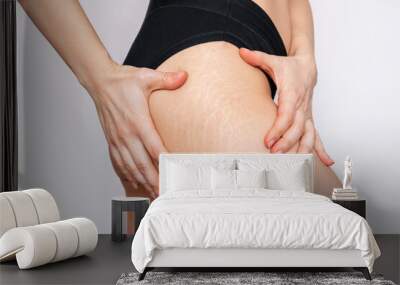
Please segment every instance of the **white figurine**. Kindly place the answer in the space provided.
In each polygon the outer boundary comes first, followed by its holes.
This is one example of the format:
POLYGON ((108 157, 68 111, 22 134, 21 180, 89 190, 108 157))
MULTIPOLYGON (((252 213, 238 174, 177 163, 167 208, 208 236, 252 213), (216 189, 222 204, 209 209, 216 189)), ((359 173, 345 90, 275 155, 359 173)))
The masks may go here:
POLYGON ((352 189, 351 183, 352 181, 352 162, 350 156, 347 156, 345 161, 344 162, 344 173, 343 186, 343 190, 348 190, 352 189))

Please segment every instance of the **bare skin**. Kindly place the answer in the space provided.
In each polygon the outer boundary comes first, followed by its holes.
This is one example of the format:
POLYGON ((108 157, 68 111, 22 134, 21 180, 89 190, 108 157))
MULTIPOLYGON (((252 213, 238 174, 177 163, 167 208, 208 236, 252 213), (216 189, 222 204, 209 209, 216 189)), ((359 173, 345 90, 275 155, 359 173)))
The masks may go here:
MULTIPOLYGON (((271 98, 269 83, 260 69, 251 66, 240 57, 238 48, 226 42, 210 42, 191 47, 173 55, 156 69, 162 71, 186 70, 189 75, 187 82, 181 88, 171 91, 156 91, 150 97, 149 106, 154 123, 168 151, 177 152, 272 152, 264 143, 263 137, 272 129, 277 117, 278 108, 271 98)), ((291 28, 288 7, 281 2, 277 6, 275 1, 255 1, 268 12, 281 34, 287 50, 290 50, 291 28)), ((332 170, 328 167, 316 156, 316 180, 315 188, 317 193, 329 196, 332 188, 339 186, 340 182, 332 170)), ((311 152, 308 148, 302 150, 301 136, 284 152, 311 152)), ((315 140, 314 134, 311 140, 315 140)))
MULTIPOLYGON (((271 96, 269 84, 265 76, 260 70, 249 65, 240 58, 237 47, 225 42, 211 42, 191 47, 171 57, 157 69, 161 71, 181 69, 187 70, 189 76, 186 84, 179 89, 172 91, 155 91, 150 97, 149 106, 156 127, 167 149, 172 152, 270 152, 263 142, 264 136, 271 128, 277 115, 277 107, 271 96)), ((338 186, 339 181, 331 169, 325 165, 315 156, 317 163, 316 192, 328 195, 333 186, 338 186)), ((288 152, 297 152, 298 143, 288 152)))
MULTIPOLYGON (((271 0, 252 0, 257 4, 266 12, 273 22, 280 34, 284 42, 287 51, 290 50, 292 34, 292 18, 290 14, 290 10, 291 0, 281 0, 277 1, 271 0)), ((308 19, 301 19, 304 21, 308 19)), ((300 25, 304 25, 303 23, 300 25)))
MULTIPOLYGON (((28 15, 57 51, 71 69, 93 100, 108 143, 111 161, 128 195, 143 195, 154 199, 158 194, 158 182, 157 163, 159 152, 178 150, 218 149, 222 151, 262 151, 266 145, 271 152, 297 151, 308 152, 314 151, 326 166, 334 163, 326 153, 314 128, 311 109, 311 97, 316 78, 311 11, 307 0, 255 0, 257 4, 268 12, 283 38, 289 57, 280 58, 250 51, 239 51, 225 43, 209 43, 210 50, 203 55, 212 57, 225 52, 232 62, 226 59, 221 65, 227 64, 231 66, 231 72, 221 69, 213 69, 199 63, 197 67, 191 66, 187 58, 199 56, 199 45, 176 54, 155 70, 123 66, 113 61, 104 47, 77 0, 54 1, 50 0, 18 0, 28 15), (202 128, 204 133, 213 133, 214 137, 208 139, 199 134, 200 130, 184 129, 175 125, 173 131, 182 134, 182 143, 178 144, 165 128, 171 126, 171 116, 160 122, 159 104, 163 100, 170 105, 177 98, 182 98, 181 107, 198 112, 191 122, 181 120, 187 126, 193 123, 200 124, 203 119, 209 130, 202 128), (268 83, 256 67, 263 67, 273 77, 280 91, 278 105, 271 104, 268 83), (173 93, 169 102, 162 93, 151 94, 157 90, 173 90, 183 86, 191 94, 173 93), (190 69, 189 84, 185 84, 188 73, 184 72, 169 73, 169 71, 180 71, 184 68, 190 69), (221 117, 223 109, 234 125, 230 127, 227 120, 221 117), (242 135, 234 134, 233 126, 241 128, 242 135), (209 116, 205 105, 212 107, 213 116, 209 116), (250 109, 244 110, 236 101, 241 101, 250 109), (233 88, 242 79, 241 89, 233 88), (220 126, 211 124, 219 117, 220 126), (203 99, 205 94, 210 100, 209 104, 203 99), (163 141, 170 145, 171 150, 164 146, 163 141), (216 90, 206 90, 213 85, 216 90), (194 110, 197 102, 201 108, 194 110), (228 110, 224 102, 233 108, 228 110), (158 125, 154 125, 150 113, 158 125), (163 134, 161 139, 157 131, 163 134)), ((329 176, 333 173, 322 167, 318 177, 329 176)), ((176 116, 184 116, 175 108, 176 116)))
POLYGON ((298 152, 309 152, 314 151, 325 165, 330 166, 334 163, 326 151, 315 127, 312 110, 312 93, 317 81, 317 71, 314 53, 314 32, 312 12, 308 0, 285 0, 281 1, 267 0, 255 0, 254 2, 266 11, 275 24, 283 40, 288 53, 287 57, 276 56, 256 51, 240 50, 240 55, 247 63, 264 70, 273 78, 277 86, 277 102, 278 112, 273 125, 264 138, 265 143, 272 153, 287 152, 299 141, 299 147, 298 152))
MULTIPOLYGON (((272 100, 268 81, 260 69, 250 65, 240 57, 238 48, 226 42, 210 42, 191 47, 173 55, 156 69, 162 71, 186 70, 189 75, 187 82, 181 88, 171 91, 155 91, 150 97, 149 104, 152 117, 156 128, 169 152, 272 152, 264 143, 264 136, 271 130, 277 117, 278 107, 272 100)), ((282 37, 287 50, 291 48, 291 29, 288 7, 282 0, 277 6, 275 1, 256 1, 270 15, 282 37)), ((340 182, 332 170, 328 167, 315 154, 316 162, 316 174, 315 189, 317 193, 329 196, 332 188, 339 186, 340 182)), ((299 152, 300 136, 287 152, 299 152)), ((127 190, 128 195, 138 193, 136 189, 127 190)), ((311 152, 308 148, 300 152, 311 152)), ((311 140, 316 140, 313 133, 311 140)))

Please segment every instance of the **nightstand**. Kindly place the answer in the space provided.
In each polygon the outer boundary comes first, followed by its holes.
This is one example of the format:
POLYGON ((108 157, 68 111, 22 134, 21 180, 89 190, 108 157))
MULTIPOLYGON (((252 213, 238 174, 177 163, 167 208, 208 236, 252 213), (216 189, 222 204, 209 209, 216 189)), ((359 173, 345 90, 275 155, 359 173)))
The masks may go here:
POLYGON ((366 200, 362 199, 352 200, 335 200, 333 199, 332 201, 337 204, 341 205, 343 207, 356 213, 361 216, 361 217, 366 218, 366 200))
POLYGON ((114 197, 112 200, 112 240, 119 242, 125 240, 127 236, 122 233, 123 224, 122 219, 123 212, 135 212, 135 229, 137 230, 141 220, 144 216, 149 206, 149 199, 144 197, 114 197))

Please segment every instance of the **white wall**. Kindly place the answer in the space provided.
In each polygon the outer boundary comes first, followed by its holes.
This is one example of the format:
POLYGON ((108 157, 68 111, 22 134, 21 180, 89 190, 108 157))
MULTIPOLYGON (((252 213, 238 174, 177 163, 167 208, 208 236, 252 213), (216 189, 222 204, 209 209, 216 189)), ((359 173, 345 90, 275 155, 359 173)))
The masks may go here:
POLYGON ((327 148, 337 162, 333 169, 342 177, 343 161, 347 153, 354 158, 354 184, 367 200, 367 217, 374 231, 380 233, 400 233, 400 150, 400 87, 399 83, 400 49, 400 40, 398 36, 400 24, 400 1, 394 0, 321 1, 312 0, 315 24, 317 57, 319 69, 319 78, 314 97, 315 114, 318 128, 327 148))
MULTIPOLYGON (((400 41, 396 34, 400 25, 400 2, 395 0, 320 1, 312 0, 315 20, 317 57, 319 66, 319 82, 315 91, 314 108, 318 128, 327 148, 337 162, 333 169, 341 176, 343 160, 348 153, 354 158, 354 184, 368 201, 368 219, 375 233, 400 233, 400 200, 398 163, 400 154, 396 147, 400 145, 399 120, 400 90, 398 77, 400 41)), ((106 143, 91 99, 80 86, 65 64, 19 8, 18 13, 18 52, 20 147, 20 188, 40 186, 50 190, 57 200, 63 217, 84 216, 93 219, 102 233, 110 232, 110 197, 123 194, 122 188, 112 169, 108 156, 106 143)), ((82 4, 104 43, 114 59, 121 62, 125 56, 142 22, 148 1, 130 1, 84 0, 82 4)))

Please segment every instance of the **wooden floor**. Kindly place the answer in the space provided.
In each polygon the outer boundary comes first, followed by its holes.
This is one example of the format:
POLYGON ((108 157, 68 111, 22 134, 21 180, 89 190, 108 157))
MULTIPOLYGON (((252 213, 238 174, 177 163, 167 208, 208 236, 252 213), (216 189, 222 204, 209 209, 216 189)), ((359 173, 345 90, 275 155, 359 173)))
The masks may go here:
MULTIPOLYGON (((115 284, 121 274, 125 272, 134 271, 134 268, 131 262, 130 255, 131 240, 127 240, 123 242, 119 243, 112 242, 110 235, 100 235, 98 245, 95 251, 88 255, 28 270, 19 270, 15 262, 9 262, 0 264, 0 285, 17 284, 115 284)), ((375 272, 384 274, 385 278, 393 281, 398 284, 400 280, 400 235, 375 235, 382 252, 382 256, 375 263, 375 272)))

